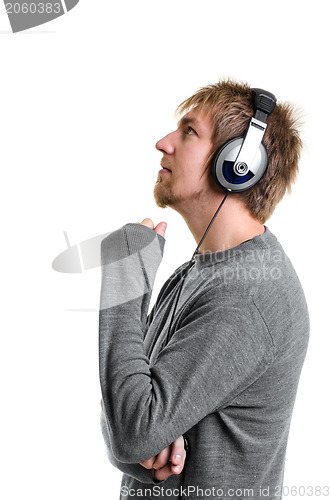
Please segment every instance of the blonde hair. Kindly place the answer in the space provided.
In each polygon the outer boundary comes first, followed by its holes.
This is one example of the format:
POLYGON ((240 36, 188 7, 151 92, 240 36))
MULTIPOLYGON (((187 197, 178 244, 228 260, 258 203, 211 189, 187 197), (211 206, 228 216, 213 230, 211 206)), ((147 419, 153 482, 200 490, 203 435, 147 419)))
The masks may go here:
MULTIPOLYGON (((263 140, 268 156, 268 165, 266 171, 261 179, 255 186, 241 193, 233 193, 233 195, 238 196, 249 210, 262 224, 270 217, 275 208, 286 192, 290 192, 298 172, 298 164, 302 147, 302 143, 299 133, 300 126, 299 117, 291 104, 286 102, 277 103, 275 109, 267 120, 267 127, 263 140)), ((229 79, 225 79, 216 83, 201 88, 178 106, 176 111, 179 115, 189 112, 193 107, 196 111, 210 114, 214 128, 212 139, 213 147, 208 159, 206 168, 211 173, 211 161, 217 149, 230 139, 244 135, 250 120, 254 114, 253 107, 254 94, 248 84, 229 79)))

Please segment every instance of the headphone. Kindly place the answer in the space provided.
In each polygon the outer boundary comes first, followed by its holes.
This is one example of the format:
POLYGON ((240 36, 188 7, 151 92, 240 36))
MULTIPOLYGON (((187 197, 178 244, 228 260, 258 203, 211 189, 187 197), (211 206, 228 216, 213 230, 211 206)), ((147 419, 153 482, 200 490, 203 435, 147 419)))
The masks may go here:
POLYGON ((217 184, 228 191, 233 192, 242 192, 254 186, 262 177, 266 169, 268 161, 267 153, 262 141, 267 125, 266 120, 276 106, 276 97, 271 93, 261 89, 253 88, 254 96, 254 114, 243 137, 237 137, 229 140, 217 150, 214 156, 212 167, 212 175, 217 184))

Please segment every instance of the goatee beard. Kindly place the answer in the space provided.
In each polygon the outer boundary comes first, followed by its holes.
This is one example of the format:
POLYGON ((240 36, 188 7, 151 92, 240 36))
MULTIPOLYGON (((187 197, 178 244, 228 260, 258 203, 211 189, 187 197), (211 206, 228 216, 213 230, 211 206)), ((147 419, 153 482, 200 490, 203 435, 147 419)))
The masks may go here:
POLYGON ((164 181, 160 180, 155 184, 153 193, 155 202, 157 206, 161 208, 165 208, 169 206, 173 206, 173 204, 177 201, 176 198, 172 192, 170 187, 168 187, 164 186, 163 182, 164 181))

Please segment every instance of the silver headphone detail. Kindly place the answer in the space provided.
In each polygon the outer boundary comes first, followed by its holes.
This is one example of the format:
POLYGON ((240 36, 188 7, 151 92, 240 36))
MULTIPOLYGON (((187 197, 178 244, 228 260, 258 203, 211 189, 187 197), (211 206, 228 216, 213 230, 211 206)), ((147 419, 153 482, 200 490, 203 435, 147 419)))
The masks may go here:
POLYGON ((232 192, 242 192, 254 186, 262 177, 267 167, 268 159, 266 150, 262 142, 267 125, 266 120, 276 106, 276 97, 272 94, 261 89, 252 89, 254 92, 254 101, 253 105, 255 114, 251 119, 245 134, 243 137, 237 137, 228 141, 215 152, 212 168, 212 175, 218 185, 223 188, 232 192))
POLYGON ((248 165, 244 162, 237 162, 234 167, 234 170, 237 175, 242 176, 240 175, 245 175, 248 171, 248 165))

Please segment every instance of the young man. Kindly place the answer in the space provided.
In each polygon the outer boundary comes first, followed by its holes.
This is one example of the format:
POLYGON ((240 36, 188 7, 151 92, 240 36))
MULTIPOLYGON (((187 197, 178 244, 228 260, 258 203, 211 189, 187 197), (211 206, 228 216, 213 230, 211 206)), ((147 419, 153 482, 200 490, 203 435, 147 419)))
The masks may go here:
MULTIPOLYGON (((112 464, 124 473, 120 498, 160 498, 162 486, 168 498, 281 498, 286 448, 292 412, 309 336, 309 318, 304 294, 295 271, 278 240, 264 224, 296 177, 301 145, 292 108, 287 104, 278 104, 268 119, 263 142, 268 154, 268 168, 257 185, 241 193, 230 193, 202 243, 184 282, 173 320, 172 313, 187 263, 177 268, 161 289, 151 313, 147 316, 155 274, 163 256, 165 223, 155 226, 151 220, 127 224, 104 239, 101 244, 102 274, 99 325, 100 376, 102 395, 101 426, 109 458, 112 464)), ((217 149, 228 140, 243 135, 253 114, 253 93, 248 85, 227 80, 201 89, 178 107, 182 117, 176 130, 159 141, 155 146, 162 153, 161 166, 153 196, 159 208, 171 207, 183 217, 198 244, 206 229, 226 192, 216 184, 211 174, 211 163, 217 149)))

